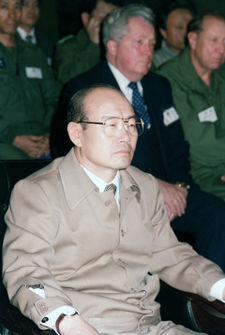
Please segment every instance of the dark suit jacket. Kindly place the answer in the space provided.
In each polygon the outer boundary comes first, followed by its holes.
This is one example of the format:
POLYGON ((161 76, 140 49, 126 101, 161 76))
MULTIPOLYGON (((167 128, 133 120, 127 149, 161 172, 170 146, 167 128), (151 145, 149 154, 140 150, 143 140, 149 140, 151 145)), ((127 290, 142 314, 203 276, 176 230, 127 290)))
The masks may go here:
MULTIPOLYGON (((163 122, 163 111, 173 105, 170 84, 166 79, 150 71, 142 80, 144 99, 149 111, 152 125, 151 129, 139 138, 133 161, 133 165, 137 166, 146 172, 151 173, 158 178, 172 182, 178 181, 183 182, 190 183, 188 155, 188 145, 184 140, 183 134, 179 120, 166 127, 163 122)), ((119 89, 119 86, 106 62, 101 62, 90 70, 72 79, 64 88, 62 94, 59 112, 54 126, 55 134, 53 141, 56 145, 58 155, 64 154, 72 145, 68 140, 66 132, 65 117, 67 104, 72 95, 80 89, 94 84, 98 84, 102 83, 107 84, 119 89), (67 139, 62 141, 62 138, 67 139), (64 129, 62 134, 62 127, 64 129)))

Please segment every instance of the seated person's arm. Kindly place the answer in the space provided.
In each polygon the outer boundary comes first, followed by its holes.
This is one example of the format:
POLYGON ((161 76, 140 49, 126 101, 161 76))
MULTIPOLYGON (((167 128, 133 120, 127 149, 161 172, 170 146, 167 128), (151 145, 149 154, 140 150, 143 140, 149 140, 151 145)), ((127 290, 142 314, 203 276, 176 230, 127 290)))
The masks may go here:
POLYGON ((177 216, 181 216, 185 213, 186 205, 186 200, 188 191, 185 187, 181 187, 180 183, 179 185, 169 183, 159 179, 157 179, 160 185, 160 187, 163 193, 164 199, 164 203, 167 210, 167 213, 170 220, 174 219, 177 216))

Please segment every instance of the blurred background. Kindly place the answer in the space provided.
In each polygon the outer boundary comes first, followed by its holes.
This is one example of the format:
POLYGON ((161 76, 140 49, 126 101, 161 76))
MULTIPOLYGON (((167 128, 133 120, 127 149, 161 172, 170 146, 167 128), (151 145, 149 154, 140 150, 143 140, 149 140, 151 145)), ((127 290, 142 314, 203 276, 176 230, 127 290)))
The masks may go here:
MULTIPOLYGON (((79 30, 81 25, 80 18, 80 6, 83 0, 42 0, 41 11, 41 16, 40 20, 38 24, 40 30, 48 33, 54 37, 59 39, 69 34, 75 33, 79 30)), ((225 14, 225 0, 191 0, 191 1, 198 11, 208 9, 215 9, 221 13, 225 14)), ((146 0, 142 1, 138 0, 137 1, 131 0, 125 0, 121 1, 125 4, 134 3, 134 2, 143 3, 147 5, 155 11, 159 10, 166 0, 146 0)))

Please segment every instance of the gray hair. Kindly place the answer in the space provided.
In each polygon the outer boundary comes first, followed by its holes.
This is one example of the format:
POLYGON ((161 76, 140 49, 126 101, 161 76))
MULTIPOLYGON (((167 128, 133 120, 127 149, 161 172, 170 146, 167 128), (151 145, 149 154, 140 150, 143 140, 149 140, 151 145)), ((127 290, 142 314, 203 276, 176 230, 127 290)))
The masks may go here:
POLYGON ((131 4, 114 10, 104 19, 103 24, 103 28, 102 33, 104 46, 106 47, 108 40, 114 40, 118 42, 128 33, 127 28, 128 23, 129 19, 134 17, 139 18, 145 21, 154 26, 155 22, 155 15, 151 9, 141 4, 131 4))

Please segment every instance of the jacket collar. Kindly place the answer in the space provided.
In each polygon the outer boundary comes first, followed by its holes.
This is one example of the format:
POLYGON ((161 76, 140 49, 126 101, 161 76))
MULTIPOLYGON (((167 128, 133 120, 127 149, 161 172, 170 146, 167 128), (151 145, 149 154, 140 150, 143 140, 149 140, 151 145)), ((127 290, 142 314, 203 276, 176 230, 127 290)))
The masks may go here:
MULTIPOLYGON (((59 166, 59 172, 62 182, 65 195, 68 205, 72 209, 76 207, 76 206, 90 194, 93 192, 98 192, 98 189, 94 183, 90 179, 85 172, 81 167, 77 160, 74 151, 74 147, 70 151, 61 162, 59 166)), ((129 172, 125 168, 125 170, 120 171, 120 183, 121 194, 129 192, 133 192, 136 193, 137 199, 140 199, 140 191, 139 187, 129 172)))

